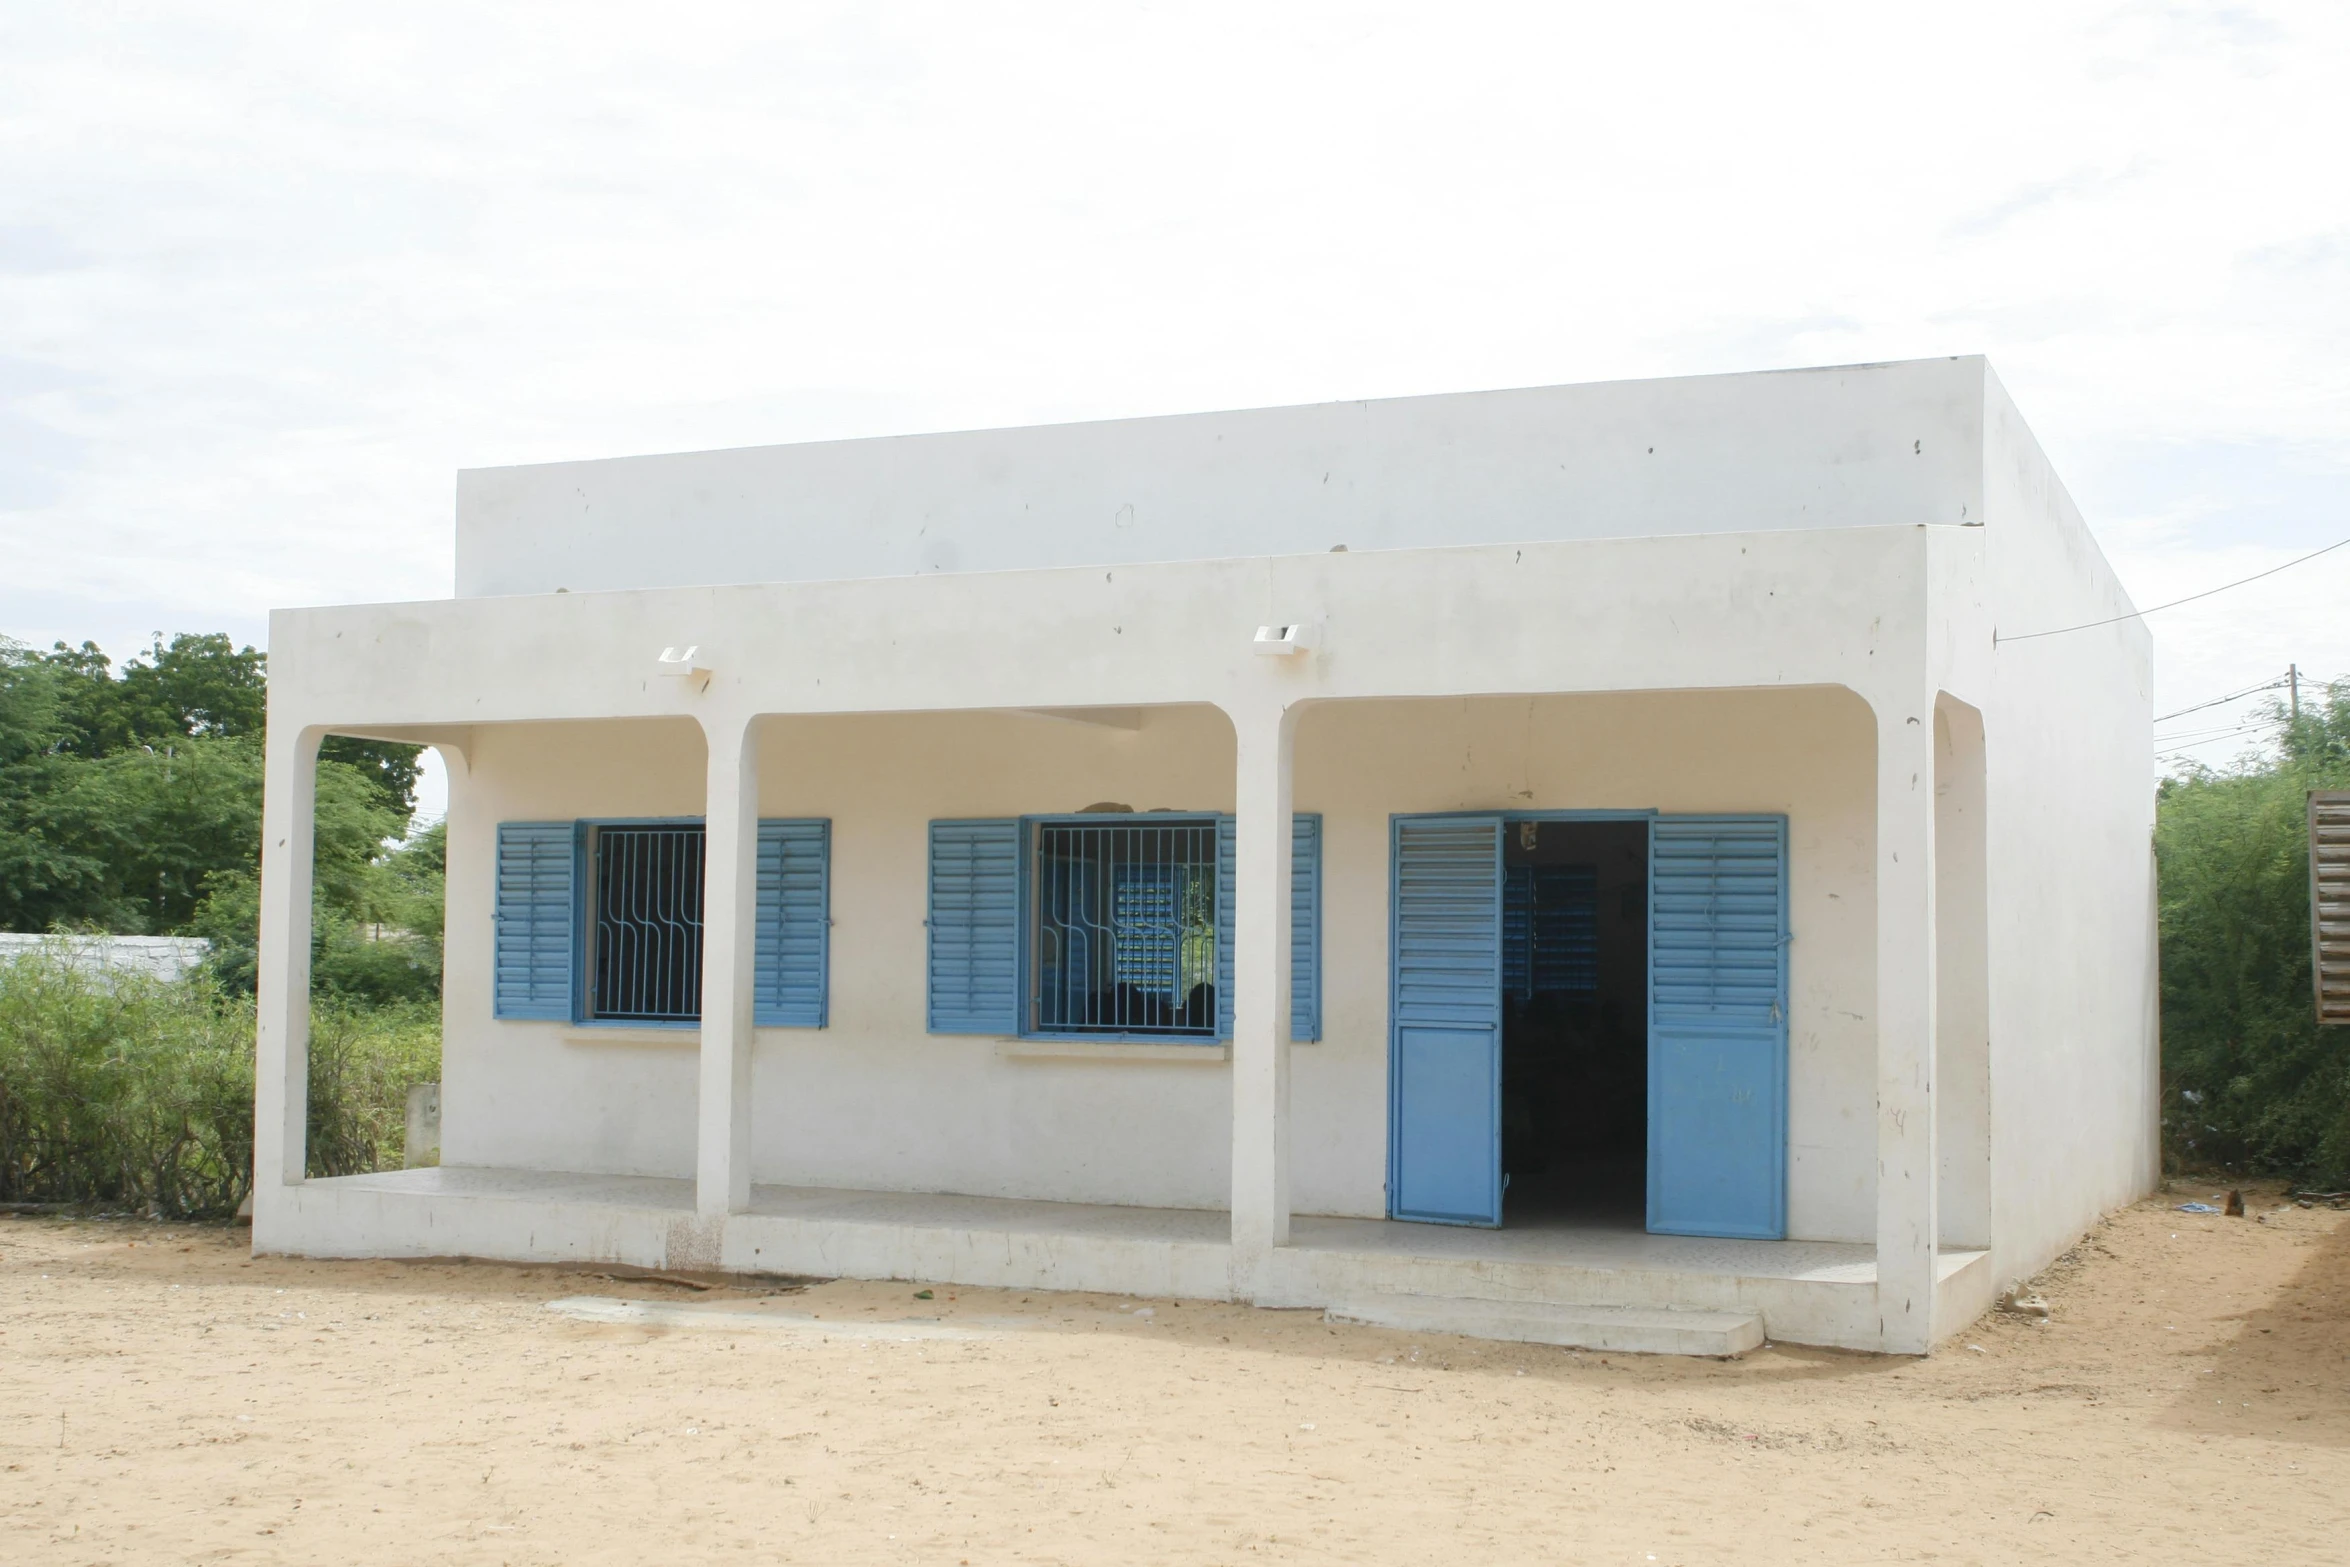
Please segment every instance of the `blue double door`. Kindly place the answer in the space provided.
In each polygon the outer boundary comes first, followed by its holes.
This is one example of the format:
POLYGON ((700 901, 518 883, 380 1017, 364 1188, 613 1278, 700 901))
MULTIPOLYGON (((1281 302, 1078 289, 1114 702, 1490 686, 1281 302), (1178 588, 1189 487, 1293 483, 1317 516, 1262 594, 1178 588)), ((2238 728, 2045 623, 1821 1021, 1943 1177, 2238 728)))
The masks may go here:
MULTIPOLYGON (((1777 1239, 1785 1234, 1786 1138, 1786 825, 1782 816, 1648 816, 1646 1220, 1651 1232, 1777 1239)), ((1505 883, 1504 834, 1519 817, 1450 814, 1396 817, 1393 822, 1388 1205, 1394 1219, 1491 1227, 1501 1224, 1505 1179, 1502 1150, 1505 883)))

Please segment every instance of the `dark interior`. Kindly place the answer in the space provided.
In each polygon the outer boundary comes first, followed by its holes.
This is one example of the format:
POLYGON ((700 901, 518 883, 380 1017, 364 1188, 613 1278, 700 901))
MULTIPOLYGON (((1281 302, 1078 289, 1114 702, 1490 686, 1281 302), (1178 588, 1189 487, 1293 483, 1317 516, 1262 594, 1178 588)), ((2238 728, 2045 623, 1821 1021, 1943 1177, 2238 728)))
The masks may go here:
POLYGON ((1620 1223, 1636 1228, 1644 1223, 1647 1104, 1646 1008, 1646 822, 1508 819, 1504 825, 1503 1104, 1504 1223, 1620 1223))

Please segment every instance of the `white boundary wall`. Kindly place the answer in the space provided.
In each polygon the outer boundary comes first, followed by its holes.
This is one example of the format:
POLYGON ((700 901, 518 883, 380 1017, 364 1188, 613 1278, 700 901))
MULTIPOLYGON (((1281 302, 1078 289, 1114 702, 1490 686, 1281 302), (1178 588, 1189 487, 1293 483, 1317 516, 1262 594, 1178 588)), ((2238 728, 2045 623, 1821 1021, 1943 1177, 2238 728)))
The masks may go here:
POLYGON ((202 938, 24 933, 0 933, 0 963, 27 953, 46 951, 56 954, 85 972, 132 972, 167 981, 177 980, 204 962, 210 951, 210 942, 202 938))

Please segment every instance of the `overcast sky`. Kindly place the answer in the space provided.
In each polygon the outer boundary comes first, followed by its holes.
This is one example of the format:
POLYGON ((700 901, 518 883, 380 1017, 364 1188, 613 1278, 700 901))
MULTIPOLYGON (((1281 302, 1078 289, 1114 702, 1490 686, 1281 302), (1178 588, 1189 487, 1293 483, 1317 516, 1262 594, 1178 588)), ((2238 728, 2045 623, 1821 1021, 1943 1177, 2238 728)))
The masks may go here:
MULTIPOLYGON (((1984 352, 2020 403, 2141 606, 2247 575, 2350 533, 2350 5, 1871 5, 1085 4, 204 6, 90 2, 0 7, 0 634, 136 651, 151 631, 222 629, 259 642, 270 606, 447 595, 454 470, 464 466, 1389 395, 1984 352)), ((2155 620, 2159 713, 2302 667, 2350 674, 2350 549, 2155 620)))

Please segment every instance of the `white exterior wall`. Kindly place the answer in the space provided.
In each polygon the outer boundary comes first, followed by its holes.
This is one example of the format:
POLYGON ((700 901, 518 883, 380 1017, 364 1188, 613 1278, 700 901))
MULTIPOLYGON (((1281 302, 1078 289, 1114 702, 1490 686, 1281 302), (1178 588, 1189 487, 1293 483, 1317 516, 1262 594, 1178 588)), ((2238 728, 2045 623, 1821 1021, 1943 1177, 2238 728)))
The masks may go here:
MULTIPOLYGON (((2151 637, 2135 620, 2061 636, 2000 643, 1993 655, 1986 729, 1995 1260, 2002 1281, 2035 1273, 2102 1213, 2140 1197, 2159 1179, 2159 1032, 2152 845, 2151 637)), ((2132 607, 2045 456, 1997 380, 1986 373, 1987 586, 2003 636, 2128 615, 2132 607)))
MULTIPOLYGON (((1152 709, 1128 729, 1001 713, 772 718, 761 727, 761 815, 827 817, 833 832, 831 1023, 825 1030, 761 1029, 754 1062, 753 1178, 760 1182, 1220 1209, 1229 1194, 1230 1069, 1220 1048, 1186 1062, 1008 1057, 995 1038, 927 1034, 923 982, 929 820, 1067 812, 1108 800, 1146 810, 1230 811, 1234 761, 1231 724, 1213 707, 1152 709)), ((1791 828, 1790 1236, 1868 1242, 1874 1221, 1871 990, 1872 719, 1849 691, 1812 690, 1339 704, 1307 710, 1297 738, 1296 808, 1324 814, 1324 1040, 1295 1052, 1293 1188, 1298 1212, 1375 1217, 1385 1213, 1390 814, 1482 808, 1787 812, 1791 828)), ((692 725, 658 722, 516 725, 485 732, 452 806, 443 1138, 447 1162, 619 1174, 689 1176, 694 1168, 695 1034, 492 1020, 488 998, 490 871, 497 821, 700 814, 704 747, 692 725)))
POLYGON ((689 718, 655 718, 603 723, 545 723, 484 728, 471 745, 471 768, 451 768, 444 948, 443 1162, 634 1175, 691 1176, 695 1169, 696 1033, 611 1033, 493 1019, 490 987, 496 834, 499 821, 703 815, 706 749, 701 731, 689 718))
POLYGON ((1970 356, 1889 364, 1568 386, 473 470, 457 479, 457 594, 474 596, 1094 566, 1515 542, 1924 524, 1961 526, 1981 519, 1982 359, 1970 356))

